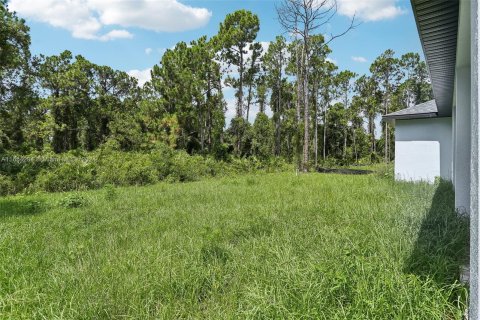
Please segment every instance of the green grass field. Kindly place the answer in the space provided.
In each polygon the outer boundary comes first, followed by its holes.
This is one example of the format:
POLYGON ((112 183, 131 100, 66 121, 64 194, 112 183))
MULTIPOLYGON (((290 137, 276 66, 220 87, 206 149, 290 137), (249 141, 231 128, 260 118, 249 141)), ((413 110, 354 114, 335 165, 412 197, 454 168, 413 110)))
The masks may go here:
POLYGON ((184 184, 159 184, 147 187, 111 188, 80 193, 46 194, 0 198, 0 319, 200 319, 461 319, 467 294, 464 286, 458 283, 459 268, 467 259, 468 225, 465 219, 457 218, 453 209, 453 197, 450 184, 440 183, 435 186, 395 183, 375 175, 351 176, 312 174, 297 177, 289 172, 216 179, 184 184))

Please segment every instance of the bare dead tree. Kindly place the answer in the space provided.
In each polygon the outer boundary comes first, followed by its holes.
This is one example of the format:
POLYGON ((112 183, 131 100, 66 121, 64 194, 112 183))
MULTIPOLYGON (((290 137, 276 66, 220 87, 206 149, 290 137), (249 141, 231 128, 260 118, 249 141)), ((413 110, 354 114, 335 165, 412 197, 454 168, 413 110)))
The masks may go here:
MULTIPOLYGON (((310 124, 309 92, 308 88, 309 74, 310 50, 310 37, 316 33, 320 33, 325 26, 336 16, 338 9, 337 0, 283 0, 281 4, 277 8, 277 12, 279 21, 284 30, 297 40, 302 43, 301 48, 302 54, 297 56, 298 60, 300 56, 300 70, 297 70, 297 105, 298 111, 303 105, 303 157, 300 169, 305 172, 308 171, 310 149, 309 151, 310 144, 309 140, 310 134, 309 130, 310 124)), ((351 20, 350 25, 342 32, 338 34, 331 33, 328 40, 323 44, 326 46, 334 40, 346 34, 357 26, 354 16, 351 20)), ((297 111, 297 118, 300 112, 297 111)), ((300 131, 300 124, 298 126, 300 131)))

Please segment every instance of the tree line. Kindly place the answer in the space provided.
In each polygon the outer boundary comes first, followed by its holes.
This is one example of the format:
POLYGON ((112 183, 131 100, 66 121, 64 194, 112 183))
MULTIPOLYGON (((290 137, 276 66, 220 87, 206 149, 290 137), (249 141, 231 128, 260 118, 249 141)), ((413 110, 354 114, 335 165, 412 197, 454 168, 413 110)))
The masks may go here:
POLYGON ((385 50, 371 65, 369 75, 359 75, 348 70, 340 70, 329 58, 332 52, 329 43, 357 26, 354 21, 338 34, 324 36, 318 30, 336 11, 335 2, 329 1, 317 6, 313 0, 286 0, 277 8, 281 24, 291 37, 278 36, 268 44, 257 41, 260 24, 258 16, 246 10, 240 10, 226 16, 215 36, 204 36, 190 43, 180 42, 172 49, 166 51, 159 63, 152 68, 150 81, 140 87, 137 80, 125 72, 98 65, 68 51, 52 56, 31 56, 29 29, 25 22, 8 9, 6 0, 0 0, 1 23, 0 30, 0 153, 11 152, 26 154, 37 152, 63 153, 78 150, 93 151, 105 144, 122 151, 147 151, 160 143, 198 155, 210 155, 220 160, 236 157, 255 157, 263 161, 277 156, 295 163, 303 170, 331 161, 342 164, 364 161, 390 161, 393 157, 393 128, 382 122, 379 129, 379 116, 432 99, 431 87, 426 66, 417 53, 408 53, 398 56, 391 50, 385 50), (226 87, 235 92, 235 115, 229 124, 226 120, 227 104, 224 94, 226 87), (256 109, 253 124, 248 120, 256 109))

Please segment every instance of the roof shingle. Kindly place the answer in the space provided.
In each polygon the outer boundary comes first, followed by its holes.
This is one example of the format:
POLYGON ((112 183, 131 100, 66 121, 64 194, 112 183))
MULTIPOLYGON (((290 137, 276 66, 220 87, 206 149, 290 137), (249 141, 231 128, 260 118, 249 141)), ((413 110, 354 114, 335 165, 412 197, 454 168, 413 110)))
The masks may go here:
POLYGON ((383 116, 383 120, 406 119, 412 119, 429 118, 438 117, 438 112, 437 105, 435 100, 430 100, 430 101, 420 104, 414 106, 409 108, 403 109, 399 111, 387 114, 383 116))

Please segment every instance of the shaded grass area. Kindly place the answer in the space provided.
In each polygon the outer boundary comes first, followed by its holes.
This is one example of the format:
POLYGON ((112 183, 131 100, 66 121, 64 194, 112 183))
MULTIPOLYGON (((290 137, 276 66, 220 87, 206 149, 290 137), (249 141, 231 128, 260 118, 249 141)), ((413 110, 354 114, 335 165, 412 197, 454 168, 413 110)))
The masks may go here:
POLYGON ((458 281, 458 267, 465 258, 468 228, 464 220, 456 217, 451 204, 452 190, 445 184, 436 185, 395 183, 375 176, 348 176, 325 174, 296 175, 284 173, 209 180, 185 184, 160 184, 146 187, 108 188, 94 191, 4 198, 0 198, 0 318, 29 319, 36 318, 93 319, 206 318, 217 319, 460 319, 466 299, 466 290, 458 281))
POLYGON ((441 181, 435 191, 430 209, 422 222, 414 248, 409 260, 407 260, 406 269, 409 272, 413 272, 424 277, 430 277, 440 283, 447 284, 452 282, 459 278, 459 271, 458 266, 468 264, 468 242, 469 218, 466 216, 459 216, 455 211, 453 185, 449 182, 441 181))

